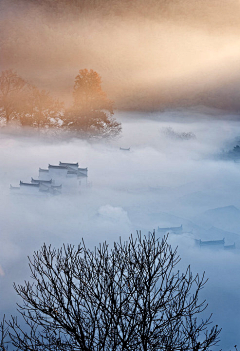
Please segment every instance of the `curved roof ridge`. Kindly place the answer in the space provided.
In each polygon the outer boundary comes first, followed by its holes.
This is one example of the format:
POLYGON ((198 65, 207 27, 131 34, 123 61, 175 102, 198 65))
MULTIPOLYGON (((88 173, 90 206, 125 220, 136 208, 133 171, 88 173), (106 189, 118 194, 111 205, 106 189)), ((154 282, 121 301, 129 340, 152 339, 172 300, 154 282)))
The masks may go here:
POLYGON ((48 180, 43 180, 35 179, 31 177, 31 183, 42 183, 51 184, 52 183, 52 179, 48 180))
POLYGON ((23 186, 38 187, 39 187, 40 183, 28 183, 22 182, 20 179, 20 187, 22 185, 23 186))
POLYGON ((75 163, 65 163, 60 161, 59 164, 59 166, 77 166, 77 168, 79 164, 77 163, 79 162, 75 163))

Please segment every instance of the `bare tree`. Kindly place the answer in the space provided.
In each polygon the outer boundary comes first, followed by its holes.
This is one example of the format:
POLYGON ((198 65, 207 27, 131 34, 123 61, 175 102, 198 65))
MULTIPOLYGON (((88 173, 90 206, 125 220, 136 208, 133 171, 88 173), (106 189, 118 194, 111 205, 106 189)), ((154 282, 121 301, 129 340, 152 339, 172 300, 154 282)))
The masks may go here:
POLYGON ((6 346, 7 342, 6 339, 8 335, 8 329, 9 329, 6 323, 5 318, 5 314, 2 321, 0 324, 0 351, 5 351, 9 348, 6 346))
POLYGON ((17 73, 12 70, 6 70, 1 73, 0 80, 0 109, 1 115, 5 120, 7 125, 11 119, 14 118, 19 108, 19 104, 21 104, 22 96, 21 98, 21 93, 26 83, 17 73))
POLYGON ((10 335, 13 345, 21 350, 82 350, 87 351, 124 350, 155 351, 166 350, 193 351, 208 350, 217 343, 220 331, 216 325, 209 330, 210 317, 199 322, 197 317, 207 306, 205 301, 199 302, 199 293, 206 283, 205 277, 193 276, 189 266, 185 273, 181 274, 175 270, 180 258, 167 242, 167 237, 158 240, 153 233, 143 237, 139 233, 135 240, 132 235, 127 242, 116 242, 111 250, 105 242, 93 251, 87 249, 83 243, 76 248, 70 245, 64 246, 58 250, 45 245, 29 259, 32 282, 27 282, 23 285, 14 286, 16 291, 23 301, 18 310, 25 321, 26 325, 20 324, 14 316, 10 322, 10 335))

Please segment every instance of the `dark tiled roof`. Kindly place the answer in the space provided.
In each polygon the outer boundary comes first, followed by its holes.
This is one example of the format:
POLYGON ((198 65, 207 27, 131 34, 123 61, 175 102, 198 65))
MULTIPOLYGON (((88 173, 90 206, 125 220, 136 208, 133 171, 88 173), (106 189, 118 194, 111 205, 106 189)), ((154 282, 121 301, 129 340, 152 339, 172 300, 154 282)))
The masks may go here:
POLYGON ((35 187, 39 187, 40 183, 27 183, 20 181, 20 186, 24 186, 35 187))
POLYGON ((177 232, 182 231, 182 225, 179 227, 168 227, 164 228, 158 227, 158 232, 165 232, 170 231, 174 232, 175 231, 177 232))
POLYGON ((220 240, 204 241, 202 241, 201 238, 199 242, 200 246, 211 246, 224 245, 225 241, 225 239, 220 240))
POLYGON ((78 163, 65 163, 59 162, 59 166, 64 166, 66 167, 71 166, 69 167, 73 166, 78 167, 78 163))
POLYGON ((48 180, 38 180, 31 178, 31 183, 38 183, 51 184, 52 183, 52 179, 48 180))

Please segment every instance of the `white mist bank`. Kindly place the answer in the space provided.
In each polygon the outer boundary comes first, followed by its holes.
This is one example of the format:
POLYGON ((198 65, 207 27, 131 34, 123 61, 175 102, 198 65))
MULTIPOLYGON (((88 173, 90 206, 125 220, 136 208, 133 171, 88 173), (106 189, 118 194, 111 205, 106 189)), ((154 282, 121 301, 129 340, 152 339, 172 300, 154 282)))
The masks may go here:
POLYGON ((31 277, 27 265, 27 258, 44 243, 58 247, 63 243, 78 244, 83 237, 87 246, 92 247, 105 240, 110 243, 122 236, 123 241, 131 234, 140 229, 144 233, 162 227, 183 226, 184 233, 180 235, 171 234, 169 239, 173 246, 179 245, 179 252, 182 258, 179 268, 184 269, 191 263, 193 271, 201 273, 205 270, 209 281, 202 293, 202 298, 206 298, 209 305, 207 314, 213 313, 213 322, 223 328, 220 346, 226 350, 236 344, 240 345, 239 328, 240 306, 239 293, 240 281, 238 272, 240 267, 239 253, 240 247, 240 217, 237 212, 240 208, 240 200, 238 192, 240 184, 240 164, 218 160, 215 156, 235 142, 240 134, 240 122, 232 120, 217 120, 203 114, 185 111, 150 114, 151 119, 136 119, 136 113, 116 113, 116 117, 123 123, 123 132, 119 138, 108 142, 90 142, 79 140, 45 142, 39 139, 0 133, 0 187, 2 196, 0 206, 0 288, 1 292, 0 305, 0 315, 14 313, 17 299, 12 287, 13 282, 21 283, 31 277), (18 185, 20 180, 27 182, 38 177, 38 167, 47 168, 48 164, 58 164, 59 161, 66 162, 79 162, 79 167, 88 167, 89 182, 92 182, 92 187, 74 195, 62 195, 55 197, 15 196, 9 191, 9 184, 18 185), (229 251, 223 250, 199 249, 195 244, 194 239, 210 240, 224 239, 227 245, 236 243, 236 250, 229 251), (164 131, 169 126, 177 133, 192 132, 197 137, 187 140, 169 137, 164 131), (218 212, 220 207, 224 213, 219 221, 218 212), (124 151, 119 148, 130 148, 130 151, 124 151))

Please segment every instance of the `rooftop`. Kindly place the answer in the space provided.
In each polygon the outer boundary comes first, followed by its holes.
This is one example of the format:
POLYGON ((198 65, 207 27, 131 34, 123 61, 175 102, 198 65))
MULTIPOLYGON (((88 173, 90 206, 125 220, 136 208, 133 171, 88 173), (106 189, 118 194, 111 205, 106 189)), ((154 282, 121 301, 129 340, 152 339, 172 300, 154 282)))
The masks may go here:
MULTIPOLYGON (((75 186, 81 185, 81 181, 75 181, 78 178, 83 178, 83 177, 87 179, 88 168, 78 168, 79 163, 77 162, 75 163, 59 162, 59 165, 55 165, 51 164, 48 165, 48 169, 39 168, 39 173, 38 178, 41 179, 36 179, 31 177, 31 182, 24 182, 20 180, 20 186, 14 187, 10 184, 10 189, 18 190, 23 187, 28 188, 32 188, 40 191, 41 192, 49 192, 52 194, 60 194, 61 192, 62 186, 61 182, 58 182, 57 179, 61 178, 75 178, 74 182, 75 186), (56 181, 58 185, 54 185, 56 181)), ((68 188, 70 184, 70 181, 66 181, 66 188, 68 188)), ((26 189, 25 193, 29 193, 26 189)), ((72 188, 69 190, 72 191, 72 188)), ((24 193, 22 190, 21 193, 24 193)))
POLYGON ((178 227, 168 227, 164 228, 158 227, 158 232, 159 232, 174 231, 172 232, 177 231, 182 231, 182 225, 178 227))
POLYGON ((39 187, 40 183, 28 183, 22 182, 20 179, 20 186, 24 186, 35 187, 39 187))
POLYGON ((220 245, 224 245, 225 241, 224 237, 222 240, 218 240, 206 241, 202 241, 200 238, 199 242, 200 246, 213 246, 220 245))
POLYGON ((59 166, 64 166, 66 167, 71 166, 69 167, 73 166, 78 167, 79 164, 77 163, 67 163, 59 162, 59 166))
POLYGON ((31 183, 35 183, 40 184, 38 183, 51 184, 52 183, 52 179, 48 180, 38 180, 31 178, 31 183))

